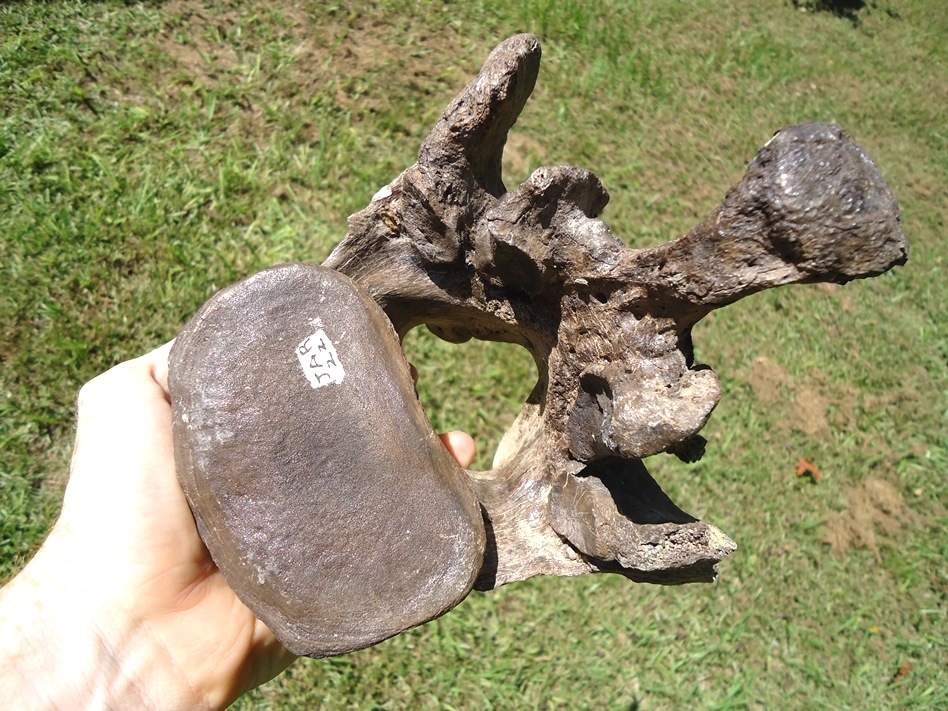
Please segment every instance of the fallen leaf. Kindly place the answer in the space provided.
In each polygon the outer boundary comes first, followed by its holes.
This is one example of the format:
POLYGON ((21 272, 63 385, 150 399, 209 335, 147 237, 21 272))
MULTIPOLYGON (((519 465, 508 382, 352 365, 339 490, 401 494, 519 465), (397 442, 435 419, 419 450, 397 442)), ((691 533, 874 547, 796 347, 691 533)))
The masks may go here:
POLYGON ((903 681, 910 672, 912 668, 911 662, 905 661, 893 676, 889 683, 891 685, 903 681))
POLYGON ((797 477, 809 476, 814 482, 822 480, 823 476, 818 467, 813 462, 806 458, 801 457, 796 467, 796 473, 797 477))

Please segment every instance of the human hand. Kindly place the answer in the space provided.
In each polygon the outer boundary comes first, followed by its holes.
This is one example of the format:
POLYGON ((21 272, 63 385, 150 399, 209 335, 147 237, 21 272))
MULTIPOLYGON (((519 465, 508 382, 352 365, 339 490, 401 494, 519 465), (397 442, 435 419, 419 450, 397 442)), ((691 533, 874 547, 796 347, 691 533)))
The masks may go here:
MULTIPOLYGON (((167 376, 168 344, 146 355, 119 365, 85 385, 79 394, 76 444, 62 512, 45 543, 23 571, 0 592, 0 636, 5 640, 0 655, 0 692, 5 704, 27 708, 127 707, 173 709, 224 708, 242 694, 281 673, 294 658, 228 587, 202 542, 175 473, 167 376)), ((469 466, 475 453, 472 439, 461 432, 441 437, 462 466, 469 466)))

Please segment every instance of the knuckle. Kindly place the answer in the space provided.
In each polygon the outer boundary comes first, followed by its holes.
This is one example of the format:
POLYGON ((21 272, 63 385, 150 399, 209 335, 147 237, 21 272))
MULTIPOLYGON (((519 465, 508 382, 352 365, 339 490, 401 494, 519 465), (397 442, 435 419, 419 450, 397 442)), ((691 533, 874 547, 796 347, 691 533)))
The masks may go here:
POLYGON ((124 362, 97 376, 82 385, 77 393, 76 405, 79 412, 92 409, 99 403, 111 400, 127 392, 133 376, 132 367, 128 362, 124 362))

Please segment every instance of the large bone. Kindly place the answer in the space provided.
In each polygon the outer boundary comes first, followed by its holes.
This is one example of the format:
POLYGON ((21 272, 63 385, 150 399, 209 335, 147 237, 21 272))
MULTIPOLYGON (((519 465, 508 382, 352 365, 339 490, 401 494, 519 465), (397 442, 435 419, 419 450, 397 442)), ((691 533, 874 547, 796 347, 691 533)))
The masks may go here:
POLYGON ((539 169, 514 192, 505 192, 499 169, 505 139, 534 85, 541 52, 537 38, 521 34, 495 48, 479 75, 447 109, 419 152, 418 162, 380 192, 366 209, 350 218, 348 235, 324 264, 350 275, 381 304, 401 336, 423 322, 444 339, 460 342, 473 337, 519 343, 532 352, 540 380, 501 446, 491 471, 469 473, 489 521, 494 545, 478 584, 492 587, 540 574, 570 575, 600 570, 618 571, 636 580, 669 583, 712 579, 716 563, 736 547, 718 528, 694 520, 670 502, 646 471, 640 459, 666 450, 691 460, 704 446, 697 436, 721 396, 714 371, 693 364, 690 332, 695 323, 712 310, 763 289, 795 282, 844 281, 877 275, 906 260, 907 250, 894 197, 870 158, 837 127, 824 124, 797 125, 775 134, 719 208, 684 237, 656 249, 630 250, 598 218, 609 196, 593 173, 570 166, 539 169))
POLYGON ((878 275, 908 258, 894 198, 870 158, 838 127, 817 123, 779 131, 763 148, 721 206, 684 237, 660 247, 637 250, 625 246, 598 217, 609 197, 594 174, 572 166, 541 168, 513 192, 507 192, 500 172, 506 136, 535 86, 541 51, 536 37, 519 34, 494 49, 477 78, 452 102, 419 150, 418 161, 378 193, 367 208, 349 218, 349 232, 323 265, 348 276, 380 305, 400 337, 421 323, 453 343, 475 338, 520 344, 532 354, 539 371, 538 383, 497 451, 492 470, 460 473, 483 509, 487 545, 475 586, 484 590, 537 575, 575 575, 598 571, 617 572, 637 581, 673 584, 714 579, 717 563, 737 547, 723 532, 684 513, 662 491, 640 460, 665 451, 690 461, 702 456, 705 442, 698 434, 721 397, 715 372, 693 362, 691 327, 714 309, 761 290, 794 282, 845 281, 878 275))

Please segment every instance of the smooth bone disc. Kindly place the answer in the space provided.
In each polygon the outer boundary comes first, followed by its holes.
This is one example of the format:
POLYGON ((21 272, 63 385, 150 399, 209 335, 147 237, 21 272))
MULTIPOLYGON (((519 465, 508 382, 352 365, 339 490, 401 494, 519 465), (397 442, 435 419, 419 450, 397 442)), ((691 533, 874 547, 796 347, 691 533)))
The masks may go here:
POLYGON ((479 505, 460 467, 441 444, 418 401, 397 336, 381 308, 346 276, 320 266, 295 264, 268 269, 218 293, 195 316, 176 341, 170 357, 170 379, 177 471, 204 541, 231 587, 293 653, 314 656, 339 654, 366 647, 445 613, 468 595, 482 562, 486 536, 479 505))

